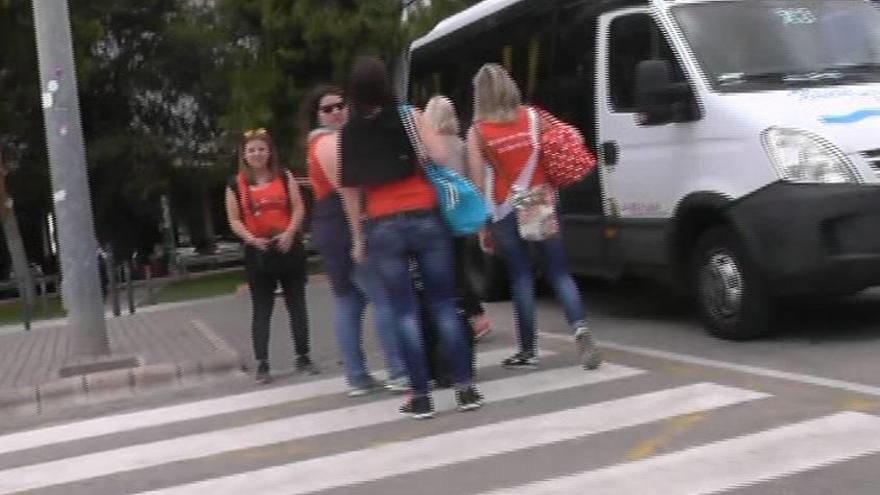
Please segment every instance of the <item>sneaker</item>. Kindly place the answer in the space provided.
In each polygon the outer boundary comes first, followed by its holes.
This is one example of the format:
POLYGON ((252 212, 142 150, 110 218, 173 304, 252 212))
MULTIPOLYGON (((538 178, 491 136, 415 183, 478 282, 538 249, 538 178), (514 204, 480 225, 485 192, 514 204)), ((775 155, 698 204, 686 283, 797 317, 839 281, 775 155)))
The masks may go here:
POLYGON ((404 393, 410 390, 410 387, 408 378, 404 376, 398 378, 386 380, 384 386, 387 391, 394 393, 404 393))
POLYGON ((486 314, 481 314, 475 316, 471 318, 471 326, 472 326, 475 338, 478 341, 487 335, 492 331, 491 322, 486 314))
POLYGON ((371 376, 366 384, 350 388, 347 394, 350 397, 359 397, 363 396, 368 395, 376 391, 380 388, 379 383, 374 379, 371 376))
POLYGON ((538 367, 539 359, 532 353, 518 352, 518 353, 502 361, 502 366, 513 369, 534 369, 538 367))
POLYGON ((272 378, 269 367, 268 362, 264 361, 260 361, 257 368, 255 380, 259 383, 264 384, 268 384, 272 382, 272 378))
POLYGON ((599 350, 594 341, 593 337, 586 324, 581 323, 575 328, 575 341, 581 362, 584 368, 590 370, 597 369, 602 363, 602 361, 599 350))
POLYGON ((457 410, 463 412, 474 410, 481 408, 483 399, 482 395, 478 392, 474 386, 471 386, 463 390, 456 390, 455 394, 457 405, 457 410))
POLYGON ((430 396, 409 396, 404 404, 400 408, 399 410, 402 414, 407 415, 415 419, 426 419, 434 417, 434 408, 430 396))
POLYGON ((299 356, 296 360, 295 366, 298 373, 311 375, 315 375, 320 374, 320 370, 317 367, 311 360, 308 356, 299 356))

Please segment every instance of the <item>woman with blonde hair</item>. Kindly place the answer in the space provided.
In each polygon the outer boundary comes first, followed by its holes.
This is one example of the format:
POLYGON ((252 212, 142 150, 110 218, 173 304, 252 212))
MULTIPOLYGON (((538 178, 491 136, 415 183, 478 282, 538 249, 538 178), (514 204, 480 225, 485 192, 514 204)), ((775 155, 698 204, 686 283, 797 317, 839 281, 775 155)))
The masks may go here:
MULTIPOLYGON (((545 273, 562 304, 573 333, 581 362, 586 369, 594 369, 600 366, 601 358, 586 321, 585 309, 568 267, 560 234, 549 235, 536 242, 523 239, 521 220, 517 219, 517 210, 524 205, 518 201, 519 193, 537 188, 550 191, 543 171, 537 164, 541 124, 537 111, 522 105, 519 88, 508 72, 499 64, 487 64, 480 68, 473 80, 474 96, 474 124, 468 133, 468 173, 478 187, 487 194, 494 209, 491 227, 480 232, 482 247, 487 250, 497 249, 504 260, 510 276, 516 318, 519 352, 501 363, 508 368, 536 368, 538 363, 536 340, 535 281, 530 261, 528 242, 533 243, 541 256, 545 273), (487 181, 486 164, 490 165, 491 174, 487 181)), ((555 191, 549 195, 550 208, 555 205, 555 191)))
POLYGON ((276 285, 280 282, 289 317, 291 334, 297 356, 295 364, 298 372, 315 374, 319 372, 310 359, 308 319, 305 298, 306 271, 305 254, 301 233, 304 216, 304 207, 298 184, 278 162, 276 147, 269 133, 263 128, 245 132, 239 146, 239 172, 230 178, 227 186, 225 203, 228 222, 233 231, 245 243, 245 264, 252 304, 252 345, 258 364, 256 378, 261 384, 272 381, 268 357, 270 322, 274 304, 276 285))
MULTIPOLYGON (((449 156, 444 165, 463 175, 467 175, 465 145, 460 136, 460 127, 454 104, 448 97, 437 95, 429 100, 424 111, 425 123, 433 129, 449 152, 449 156)), ((481 301, 474 289, 466 272, 466 253, 467 237, 455 237, 453 241, 457 288, 459 303, 461 308, 469 319, 475 338, 479 340, 491 331, 491 323, 486 315, 481 301)))

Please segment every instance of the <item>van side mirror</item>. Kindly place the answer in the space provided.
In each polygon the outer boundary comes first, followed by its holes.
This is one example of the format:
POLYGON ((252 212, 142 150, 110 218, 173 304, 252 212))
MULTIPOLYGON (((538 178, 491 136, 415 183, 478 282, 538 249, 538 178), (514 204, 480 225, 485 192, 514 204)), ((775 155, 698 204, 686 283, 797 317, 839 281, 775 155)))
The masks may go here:
POLYGON ((672 82, 672 67, 670 61, 658 59, 641 61, 636 65, 635 88, 635 96, 636 110, 640 115, 640 125, 662 125, 675 122, 682 122, 699 119, 699 112, 694 101, 692 87, 686 82, 678 83, 672 82))

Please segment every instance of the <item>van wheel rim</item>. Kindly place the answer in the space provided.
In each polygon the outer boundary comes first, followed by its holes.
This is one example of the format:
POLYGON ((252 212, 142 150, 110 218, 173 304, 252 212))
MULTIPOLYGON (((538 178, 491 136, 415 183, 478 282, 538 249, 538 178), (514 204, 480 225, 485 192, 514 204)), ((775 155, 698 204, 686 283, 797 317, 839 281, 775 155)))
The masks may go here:
POLYGON ((744 282, 741 270, 734 257, 728 253, 723 251, 714 253, 708 258, 701 271, 700 278, 700 291, 704 306, 713 317, 727 319, 735 317, 740 313, 744 291, 744 282))

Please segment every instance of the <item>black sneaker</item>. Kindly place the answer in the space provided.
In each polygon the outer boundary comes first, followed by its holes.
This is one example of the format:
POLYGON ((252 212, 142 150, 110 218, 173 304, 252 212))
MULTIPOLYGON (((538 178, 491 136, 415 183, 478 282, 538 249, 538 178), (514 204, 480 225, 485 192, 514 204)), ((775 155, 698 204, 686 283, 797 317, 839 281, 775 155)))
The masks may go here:
POLYGON ((264 361, 260 361, 256 373, 256 382, 263 384, 267 384, 272 382, 272 379, 268 362, 264 361))
POLYGON ((414 419, 426 419, 434 417, 434 408, 430 396, 410 396, 404 404, 400 407, 399 411, 403 414, 408 415, 414 419))
POLYGON ((518 353, 502 361, 502 366, 513 369, 534 369, 538 367, 539 360, 533 353, 518 352, 518 353))
POLYGON ((317 367, 311 360, 308 356, 299 356, 296 360, 295 366, 297 372, 301 374, 316 375, 320 374, 320 371, 317 367))
POLYGON ((481 408, 483 399, 482 395, 478 392, 474 386, 471 386, 463 390, 456 390, 455 394, 457 405, 457 410, 462 412, 475 410, 481 408))

